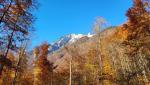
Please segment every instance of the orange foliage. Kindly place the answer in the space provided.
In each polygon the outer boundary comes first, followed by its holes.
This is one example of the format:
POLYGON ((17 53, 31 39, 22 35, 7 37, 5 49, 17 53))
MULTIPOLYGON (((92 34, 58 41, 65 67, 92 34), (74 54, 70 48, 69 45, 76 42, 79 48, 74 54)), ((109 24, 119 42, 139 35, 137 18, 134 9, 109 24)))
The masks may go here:
POLYGON ((34 71, 38 71, 37 76, 38 74, 38 80, 41 84, 40 85, 42 84, 43 85, 51 83, 50 80, 51 82, 51 77, 53 69, 52 68, 52 63, 50 63, 47 59, 48 50, 49 46, 47 43, 43 43, 45 44, 41 45, 40 50, 39 49, 40 53, 37 61, 37 69, 34 71))
POLYGON ((48 46, 49 48, 48 44, 43 44, 40 48, 40 54, 39 58, 38 65, 43 68, 43 70, 48 68, 49 64, 49 60, 48 62, 47 57, 48 46))

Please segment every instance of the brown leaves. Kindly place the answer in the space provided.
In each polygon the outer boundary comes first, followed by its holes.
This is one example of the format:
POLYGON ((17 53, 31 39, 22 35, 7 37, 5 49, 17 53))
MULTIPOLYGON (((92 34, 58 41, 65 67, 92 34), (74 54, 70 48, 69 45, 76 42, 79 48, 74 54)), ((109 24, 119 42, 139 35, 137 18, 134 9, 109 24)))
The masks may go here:
POLYGON ((39 68, 37 70, 36 69, 35 72, 36 73, 36 71, 38 70, 37 74, 34 75, 36 75, 38 78, 38 80, 40 83, 46 85, 44 84, 48 84, 51 82, 49 82, 51 79, 51 75, 53 71, 53 63, 51 63, 47 60, 47 56, 49 45, 46 43, 42 44, 39 48, 40 49, 37 49, 33 52, 35 53, 39 53, 39 55, 37 61, 37 65, 35 66, 38 66, 34 69, 39 68))
POLYGON ((128 10, 126 14, 128 18, 129 22, 128 26, 127 27, 128 32, 129 32, 128 36, 128 40, 136 39, 141 38, 143 38, 149 35, 150 33, 149 31, 150 27, 150 23, 149 25, 150 21, 150 15, 146 8, 145 7, 144 3, 145 4, 144 0, 134 0, 134 4, 133 7, 132 7, 128 10))
POLYGON ((142 0, 134 0, 134 4, 133 7, 129 8, 129 9, 126 14, 126 16, 128 16, 130 22, 134 24, 137 24, 138 22, 137 18, 142 14, 146 12, 146 11, 143 4, 142 0))
POLYGON ((0 63, 3 65, 9 67, 7 68, 12 68, 12 61, 11 60, 7 58, 2 55, 0 57, 0 63))
POLYGON ((45 44, 41 45, 40 49, 41 53, 42 54, 46 55, 48 50, 49 46, 47 43, 43 43, 45 44))

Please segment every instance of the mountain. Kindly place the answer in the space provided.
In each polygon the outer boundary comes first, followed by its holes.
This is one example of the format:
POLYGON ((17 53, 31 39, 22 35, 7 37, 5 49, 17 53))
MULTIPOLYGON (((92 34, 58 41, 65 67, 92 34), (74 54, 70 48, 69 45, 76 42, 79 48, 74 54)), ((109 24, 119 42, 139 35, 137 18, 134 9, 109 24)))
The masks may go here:
MULTIPOLYGON (((56 51, 52 51, 54 52, 48 55, 48 59, 49 61, 54 63, 54 66, 58 66, 57 67, 55 70, 55 72, 60 72, 60 73, 66 70, 68 70, 68 67, 70 66, 68 66, 70 57, 76 57, 77 60, 79 58, 83 59, 80 57, 86 57, 89 51, 89 50, 93 49, 97 50, 96 47, 97 49, 98 37, 99 39, 99 34, 95 35, 89 35, 91 34, 85 35, 80 36, 82 35, 80 34, 76 35, 72 34, 71 33, 72 39, 69 40, 65 47, 67 47, 65 48, 63 46, 59 49, 56 51), (68 48, 68 50, 66 49, 67 48, 68 48)), ((102 39, 103 39, 107 38, 115 34, 117 30, 112 28, 108 29, 103 30, 101 33, 100 32, 102 39)))
POLYGON ((93 35, 89 33, 87 34, 89 35, 77 34, 72 34, 66 35, 62 37, 58 40, 55 42, 51 44, 50 43, 49 53, 53 52, 59 49, 68 44, 71 44, 84 37, 92 37, 93 35))

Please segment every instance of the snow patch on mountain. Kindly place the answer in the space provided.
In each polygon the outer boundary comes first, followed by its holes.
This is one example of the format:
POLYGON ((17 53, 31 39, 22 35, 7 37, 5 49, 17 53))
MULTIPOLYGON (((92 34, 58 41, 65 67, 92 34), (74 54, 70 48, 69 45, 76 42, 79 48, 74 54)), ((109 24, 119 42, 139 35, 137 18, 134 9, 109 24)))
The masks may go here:
POLYGON ((69 43, 72 43, 85 36, 82 34, 72 34, 70 35, 71 39, 70 38, 69 43))
POLYGON ((71 44, 75 42, 83 37, 89 37, 89 38, 93 36, 92 34, 88 33, 88 35, 78 34, 72 34, 66 35, 62 37, 57 41, 51 44, 49 50, 49 52, 51 52, 55 51, 68 44, 71 44))

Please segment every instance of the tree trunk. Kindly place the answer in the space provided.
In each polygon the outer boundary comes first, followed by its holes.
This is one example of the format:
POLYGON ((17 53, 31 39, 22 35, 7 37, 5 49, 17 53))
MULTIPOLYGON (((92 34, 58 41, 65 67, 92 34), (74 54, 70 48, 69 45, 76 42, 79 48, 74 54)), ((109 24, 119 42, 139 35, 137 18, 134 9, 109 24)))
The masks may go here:
POLYGON ((15 71, 15 76, 12 82, 12 85, 15 85, 18 73, 18 71, 22 58, 23 55, 25 51, 27 45, 27 41, 25 45, 26 46, 22 46, 25 47, 20 49, 19 58, 15 71))
MULTIPOLYGON (((4 57, 6 58, 8 54, 12 41, 12 39, 14 35, 14 32, 16 31, 13 30, 8 41, 7 49, 5 54, 4 57)), ((2 73, 4 65, 2 64, 0 64, 1 65, 0 70, 0 78, 2 75, 2 73)))
POLYGON ((0 25, 2 22, 4 17, 9 10, 12 4, 12 0, 11 1, 6 11, 5 11, 0 19, 0 25))
POLYGON ((70 84, 68 85, 72 85, 72 55, 70 58, 70 84))

